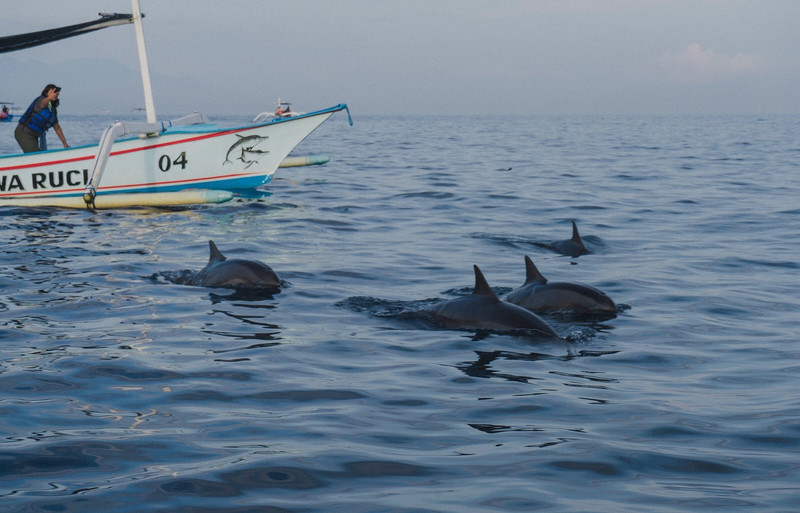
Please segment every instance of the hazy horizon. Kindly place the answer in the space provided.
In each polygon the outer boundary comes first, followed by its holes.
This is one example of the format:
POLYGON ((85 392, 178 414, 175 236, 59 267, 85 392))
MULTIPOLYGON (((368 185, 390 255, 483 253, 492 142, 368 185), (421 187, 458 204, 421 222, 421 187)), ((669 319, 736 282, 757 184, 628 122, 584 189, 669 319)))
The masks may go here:
MULTIPOLYGON (((294 103, 295 110, 310 111, 345 102, 355 114, 763 114, 800 112, 795 97, 800 81, 800 37, 794 23, 800 16, 800 3, 791 1, 641 0, 506 1, 492 4, 477 1, 369 2, 362 0, 285 2, 241 0, 220 8, 217 2, 181 0, 162 2, 141 0, 157 112, 257 113, 271 109, 279 96, 294 103)), ((28 50, 2 54, 4 78, 0 99, 24 108, 49 81, 62 86, 62 113, 128 112, 143 105, 133 26, 119 26, 28 50)), ((131 12, 129 0, 73 0, 67 5, 56 0, 42 0, 34 11, 22 2, 4 6, 4 36, 94 20, 99 12, 131 12)))

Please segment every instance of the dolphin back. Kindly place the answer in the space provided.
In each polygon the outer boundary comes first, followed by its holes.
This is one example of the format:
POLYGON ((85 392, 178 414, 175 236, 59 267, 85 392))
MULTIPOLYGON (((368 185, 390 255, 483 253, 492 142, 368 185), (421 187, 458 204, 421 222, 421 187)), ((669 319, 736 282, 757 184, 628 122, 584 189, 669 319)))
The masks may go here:
POLYGON ((552 248, 558 252, 566 256, 575 257, 592 253, 585 245, 580 235, 576 224, 574 220, 572 220, 572 237, 569 239, 556 242, 552 244, 552 248))
POLYGON ((590 315, 605 314, 611 317, 616 317, 617 307, 611 298, 599 289, 584 284, 565 282, 551 282, 543 285, 529 284, 513 291, 506 296, 507 301, 537 313, 554 313, 558 312, 590 315))
POLYGON ((578 283, 564 282, 549 282, 538 271, 530 258, 526 255, 526 283, 509 293, 506 297, 507 301, 536 313, 553 313, 557 312, 615 317, 617 312, 617 306, 610 297, 602 291, 594 287, 578 283))
POLYGON ((519 306, 500 300, 494 301, 485 297, 475 295, 444 302, 434 308, 431 312, 442 327, 453 329, 481 329, 502 331, 515 330, 527 330, 534 331, 549 337, 559 338, 557 334, 549 324, 532 312, 519 306))
POLYGON ((255 288, 280 288, 281 282, 276 272, 267 265, 257 261, 234 259, 213 263, 202 270, 195 277, 194 284, 209 287, 255 288))
POLYGON ((191 279, 191 285, 210 287, 253 288, 281 288, 281 281, 275 270, 260 261, 240 259, 227 259, 219 250, 212 240, 209 241, 210 254, 208 264, 191 279))
POLYGON ((471 295, 448 301, 443 302, 432 309, 431 313, 443 327, 453 329, 483 329, 503 331, 508 330, 528 330, 535 331, 545 336, 558 338, 557 334, 548 323, 533 313, 521 307, 498 299, 496 295, 490 288, 478 266, 474 266, 476 281, 475 289, 471 295))

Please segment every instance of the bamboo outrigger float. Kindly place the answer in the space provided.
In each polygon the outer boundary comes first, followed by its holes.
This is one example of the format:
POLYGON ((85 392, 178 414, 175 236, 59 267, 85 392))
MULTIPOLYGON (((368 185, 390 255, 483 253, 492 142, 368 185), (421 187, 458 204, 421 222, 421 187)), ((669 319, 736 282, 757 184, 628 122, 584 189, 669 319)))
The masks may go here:
POLYGON ((233 195, 230 190, 255 188, 268 182, 295 146, 332 115, 343 110, 350 112, 344 104, 301 115, 223 129, 211 123, 200 113, 160 123, 156 117, 138 0, 131 0, 133 14, 101 14, 100 20, 53 30, 0 38, 0 53, 31 47, 114 25, 134 23, 136 31, 147 118, 145 123, 117 122, 106 129, 98 144, 13 155, 0 156, 0 205, 61 206, 92 208, 116 208, 111 206, 160 205, 228 201, 233 195))

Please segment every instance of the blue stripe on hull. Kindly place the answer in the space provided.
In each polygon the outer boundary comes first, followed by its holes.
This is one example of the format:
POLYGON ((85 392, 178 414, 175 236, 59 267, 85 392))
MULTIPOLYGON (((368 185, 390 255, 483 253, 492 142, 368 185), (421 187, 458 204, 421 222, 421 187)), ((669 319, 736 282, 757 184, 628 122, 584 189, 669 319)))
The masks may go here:
POLYGON ((190 184, 180 184, 165 186, 149 186, 134 188, 128 188, 111 191, 99 189, 97 194, 126 193, 157 192, 172 192, 190 189, 218 189, 222 190, 243 189, 250 189, 258 187, 271 181, 272 176, 267 177, 266 179, 262 176, 220 180, 212 180, 190 184))
MULTIPOLYGON (((189 185, 185 184, 180 184, 165 186, 149 186, 114 189, 116 190, 99 189, 98 195, 114 194, 121 193, 143 193, 166 192, 176 192, 191 189, 204 189, 227 190, 231 191, 236 190, 253 189, 271 182, 272 176, 265 178, 259 176, 257 177, 248 177, 232 179, 218 180, 210 180, 189 185)), ((82 196, 83 192, 77 193, 73 193, 66 194, 50 194, 49 197, 59 197, 82 196)))

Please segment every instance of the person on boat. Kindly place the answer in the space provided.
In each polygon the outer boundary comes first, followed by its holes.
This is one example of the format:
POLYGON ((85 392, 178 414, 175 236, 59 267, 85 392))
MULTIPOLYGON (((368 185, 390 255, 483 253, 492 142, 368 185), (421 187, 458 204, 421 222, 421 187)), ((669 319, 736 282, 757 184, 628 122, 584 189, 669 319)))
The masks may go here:
POLYGON ((7 120, 9 116, 9 110, 8 106, 4 105, 1 112, 0 110, 0 120, 7 120))
POLYGON ((276 109, 275 112, 275 116, 280 117, 282 116, 284 112, 282 108, 283 107, 279 105, 276 109))
POLYGON ((15 137, 24 153, 34 152, 44 150, 40 145, 40 138, 50 127, 54 128, 65 149, 69 147, 58 121, 57 110, 59 103, 59 96, 61 88, 53 84, 48 84, 43 90, 41 95, 34 100, 20 119, 15 131, 15 137))

